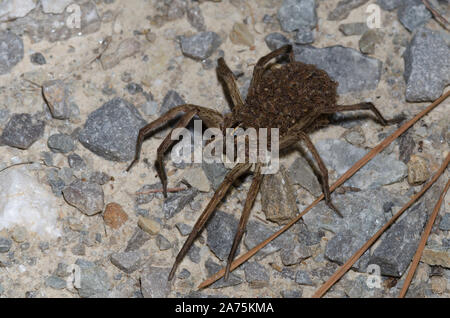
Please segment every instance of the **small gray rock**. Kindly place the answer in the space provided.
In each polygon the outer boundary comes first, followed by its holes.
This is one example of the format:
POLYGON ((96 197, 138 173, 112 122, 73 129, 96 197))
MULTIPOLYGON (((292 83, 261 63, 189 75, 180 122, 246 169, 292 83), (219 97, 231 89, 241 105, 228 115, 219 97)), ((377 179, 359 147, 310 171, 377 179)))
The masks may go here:
POLYGON ((159 249, 162 251, 170 249, 172 247, 171 244, 163 235, 159 234, 158 234, 156 238, 156 243, 159 249))
POLYGON ((271 33, 267 35, 264 39, 267 46, 271 51, 275 50, 281 47, 290 43, 290 42, 283 34, 275 32, 276 33, 271 33))
POLYGON ((301 26, 299 29, 296 33, 295 37, 294 38, 294 43, 299 44, 309 44, 314 42, 314 33, 310 28, 301 26))
POLYGON ((340 1, 339 1, 335 9, 330 12, 328 16, 328 20, 336 21, 337 20, 341 20, 345 19, 349 15, 352 10, 361 6, 369 1, 370 0, 342 0, 340 1))
POLYGON ((42 137, 44 132, 45 126, 45 122, 36 119, 29 114, 25 113, 19 114, 13 114, 7 124, 2 133, 1 137, 1 141, 5 144, 9 146, 21 149, 27 149, 36 141, 42 137))
POLYGON ((76 262, 80 269, 80 285, 77 287, 79 295, 84 298, 105 294, 111 289, 111 284, 107 273, 101 268, 97 266, 93 263, 79 258, 76 262))
POLYGON ((193 200, 198 193, 198 191, 191 188, 186 190, 174 193, 169 193, 167 198, 164 202, 162 210, 166 219, 170 219, 178 213, 188 204, 193 200))
POLYGON ((84 244, 82 243, 78 243, 72 247, 71 251, 73 255, 81 256, 85 256, 86 254, 86 249, 84 244))
POLYGON ((176 226, 182 236, 185 236, 190 234, 192 230, 192 228, 191 226, 184 223, 178 223, 174 226, 176 226))
POLYGON ((111 176, 103 172, 98 171, 94 171, 90 174, 89 178, 89 182, 98 184, 99 185, 103 185, 107 183, 107 182, 111 180, 111 176))
MULTIPOLYGON (((232 246, 239 222, 236 218, 229 214, 221 211, 216 211, 213 216, 209 221, 206 226, 207 232, 207 245, 216 256, 221 260, 225 260, 227 258, 232 246)), ((239 247, 236 253, 239 254, 239 247)))
POLYGON ((307 45, 294 45, 295 60, 308 64, 312 64, 327 72, 330 77, 339 83, 337 90, 338 94, 344 94, 350 92, 365 90, 371 90, 376 88, 379 82, 381 75, 382 62, 377 59, 368 57, 353 49, 341 46, 334 46, 322 48, 317 48, 307 45))
POLYGON ((157 114, 159 110, 159 106, 157 102, 153 100, 149 100, 151 101, 147 101, 140 106, 142 107, 140 107, 143 113, 147 116, 152 116, 157 114))
POLYGON ((245 278, 251 288, 256 288, 254 289, 266 287, 268 285, 270 278, 266 269, 264 266, 256 262, 250 262, 246 263, 244 268, 245 278))
POLYGON ((54 276, 48 276, 45 281, 45 285, 54 289, 62 289, 66 288, 67 284, 66 280, 60 277, 54 276))
POLYGON ((82 157, 77 154, 73 153, 73 154, 68 155, 68 163, 71 168, 78 171, 83 169, 86 167, 86 163, 82 157))
MULTIPOLYGON (((227 282, 222 278, 218 280, 209 286, 209 288, 217 289, 231 286, 235 286, 241 284, 243 280, 238 275, 233 272, 229 275, 227 282)), ((207 271, 208 275, 208 277, 211 276, 217 272, 221 269, 221 266, 209 258, 208 259, 205 263, 205 267, 207 271)))
POLYGON ((0 253, 7 253, 10 249, 12 245, 12 240, 8 238, 0 237, 0 253))
POLYGON ((190 24, 198 31, 205 31, 206 29, 204 17, 201 10, 200 6, 196 3, 194 1, 187 9, 187 19, 190 24))
POLYGON ((293 184, 298 184, 307 190, 312 194, 317 197, 322 193, 322 188, 318 180, 318 179, 307 160, 302 157, 298 157, 291 165, 288 170, 288 174, 293 184))
MULTIPOLYGON (((362 189, 371 189, 398 182, 405 178, 407 174, 407 166, 402 162, 396 159, 394 155, 389 155, 379 154, 361 169, 346 182, 344 184, 348 186, 356 187, 362 189)), ((316 149, 327 167, 332 168, 340 175, 344 173, 354 164, 365 155, 367 151, 361 148, 356 147, 344 141, 336 139, 324 139, 316 143, 316 149)))
POLYGON ((281 296, 284 298, 301 298, 302 296, 302 290, 300 289, 296 289, 298 290, 284 290, 280 292, 281 296))
POLYGON ((439 224, 439 229, 445 231, 450 231, 450 213, 445 213, 442 218, 439 224))
POLYGON ((282 263, 286 266, 288 266, 298 264, 302 261, 312 256, 312 253, 309 247, 301 243, 295 243, 295 245, 292 244, 281 252, 281 257, 282 263))
POLYGON ((374 250, 370 259, 370 264, 378 264, 381 268, 381 274, 389 276, 400 277, 404 274, 411 261, 417 249, 423 228, 427 219, 427 213, 423 201, 412 207, 386 231, 378 246, 374 250))
POLYGON ((163 114, 175 107, 180 105, 185 104, 185 102, 181 96, 175 91, 173 90, 169 90, 165 96, 162 103, 160 111, 160 114, 163 114))
POLYGON ((123 252, 115 253, 111 254, 110 259, 112 264, 119 268, 121 270, 128 274, 130 274, 137 270, 141 265, 141 253, 138 251, 131 251, 127 252, 123 252))
POLYGON ((154 184, 147 184, 141 187, 137 192, 138 193, 136 197, 136 204, 139 205, 145 204, 150 202, 154 199, 153 198, 159 195, 159 193, 145 193, 149 190, 161 189, 162 187, 162 182, 158 182, 154 184))
POLYGON ((295 282, 301 285, 303 285, 314 286, 314 285, 309 275, 306 271, 300 270, 298 271, 297 272, 295 278, 295 282))
POLYGON ((74 141, 70 135, 62 134, 54 134, 49 137, 47 141, 47 146, 48 144, 49 149, 56 153, 67 153, 71 151, 75 148, 75 144, 74 141))
POLYGON ((432 14, 430 12, 426 7, 421 0, 416 0, 407 3, 399 9, 397 13, 399 20, 407 30, 411 32, 420 27, 424 25, 432 18, 432 14))
POLYGON ((339 29, 345 36, 360 35, 361 35, 369 29, 367 25, 367 23, 362 22, 359 22, 355 23, 351 23, 343 24, 339 25, 339 29))
POLYGON ((184 55, 197 60, 203 60, 207 58, 212 55, 217 48, 221 45, 222 41, 220 37, 217 33, 210 31, 204 31, 188 37, 184 36, 181 37, 181 50, 184 55))
POLYGON ((12 68, 16 65, 23 59, 24 55, 24 47, 22 39, 13 33, 8 31, 2 31, 0 34, 0 75, 10 72, 12 68))
POLYGON ((359 47, 361 52, 365 54, 374 54, 375 52, 375 47, 380 41, 380 36, 376 29, 369 29, 362 35, 359 41, 359 47))
POLYGON ((185 279, 190 277, 191 275, 191 273, 185 268, 183 268, 177 276, 177 278, 181 279, 185 279))
POLYGON ((30 56, 30 62, 36 65, 42 65, 46 64, 46 60, 43 54, 39 52, 36 52, 30 56))
POLYGON ((138 250, 141 247, 152 237, 146 232, 144 231, 139 227, 136 227, 135 231, 129 240, 125 249, 125 252, 130 252, 138 250))
POLYGON ((224 165, 222 162, 218 163, 214 162, 210 163, 203 161, 202 164, 202 168, 207 177, 210 182, 213 189, 217 191, 217 189, 223 181, 226 175, 229 171, 224 165))
POLYGON ((278 11, 278 18, 282 29, 286 32, 291 32, 297 30, 302 27, 307 27, 311 29, 315 27, 317 23, 316 5, 314 0, 284 0, 281 6, 278 11))
POLYGON ((193 263, 198 264, 199 264, 201 260, 200 249, 198 246, 194 245, 192 245, 187 254, 189 258, 193 263))
POLYGON ((438 98, 443 93, 444 87, 450 84, 450 50, 442 36, 441 33, 423 28, 419 28, 403 54, 405 65, 404 77, 406 82, 406 100, 410 102, 419 102, 432 101, 438 98))
POLYGON ((145 268, 142 272, 140 280, 141 280, 141 289, 142 295, 146 298, 163 298, 167 297, 170 291, 170 285, 168 279, 170 268, 154 267, 150 266, 145 268))
POLYGON ((104 202, 104 195, 102 187, 98 184, 87 182, 77 179, 68 186, 64 188, 63 193, 65 200, 71 205, 75 207, 85 214, 90 216, 100 212, 103 210, 104 202))
POLYGON ((406 1, 404 0, 377 0, 376 3, 384 10, 391 11, 401 6, 406 1))
POLYGON ((134 158, 137 137, 139 131, 146 123, 134 106, 121 98, 114 98, 90 114, 84 126, 79 135, 79 141, 88 149, 98 155, 106 159, 116 161, 127 161, 134 158))

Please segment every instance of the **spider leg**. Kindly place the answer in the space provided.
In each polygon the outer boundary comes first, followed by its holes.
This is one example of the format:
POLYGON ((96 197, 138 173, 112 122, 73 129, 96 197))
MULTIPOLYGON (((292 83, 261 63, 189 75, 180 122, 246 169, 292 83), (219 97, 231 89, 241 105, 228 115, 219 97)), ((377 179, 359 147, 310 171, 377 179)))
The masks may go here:
POLYGON ((167 177, 164 166, 163 160, 164 154, 167 150, 176 140, 172 140, 172 134, 175 129, 179 128, 186 127, 194 116, 195 116, 197 112, 196 110, 192 110, 183 115, 183 116, 159 146, 157 150, 157 154, 156 167, 158 175, 161 179, 163 190, 163 194, 166 199, 167 195, 167 177))
POLYGON ((336 112, 345 111, 364 110, 368 110, 372 111, 382 125, 385 126, 391 124, 396 123, 402 120, 400 116, 395 118, 391 120, 386 120, 374 105, 373 103, 367 102, 362 102, 364 103, 360 103, 351 105, 337 105, 333 107, 325 109, 320 113, 327 114, 332 114, 336 112))
POLYGON ((223 124, 223 116, 218 112, 212 109, 204 107, 191 104, 185 104, 173 108, 168 111, 160 117, 154 121, 148 124, 139 130, 136 145, 135 156, 133 160, 126 170, 129 171, 139 160, 141 149, 142 144, 146 136, 147 136, 156 128, 161 126, 169 121, 173 119, 181 112, 196 111, 196 114, 205 122, 206 126, 211 127, 216 127, 220 128, 223 124))
POLYGON ((301 131, 297 131, 294 135, 287 135, 284 139, 280 141, 280 150, 287 147, 291 145, 300 138, 303 142, 304 141, 307 147, 312 154, 315 159, 317 163, 319 168, 322 181, 323 191, 325 199, 326 204, 337 214, 341 217, 344 217, 341 213, 334 205, 331 201, 329 185, 328 176, 328 171, 324 163, 308 135, 301 131))
POLYGON ((219 58, 218 61, 217 72, 219 79, 223 81, 230 97, 232 101, 232 107, 243 107, 243 101, 236 83, 234 74, 232 72, 225 62, 224 58, 219 58))
POLYGON ((261 184, 263 179, 263 175, 261 173, 261 165, 257 164, 252 183, 249 190, 244 207, 240 220, 238 228, 228 257, 224 280, 227 281, 230 272, 231 264, 233 260, 240 242, 244 233, 250 214, 251 209, 258 193, 261 184))
POLYGON ((191 232, 177 256, 174 263, 168 278, 170 280, 172 279, 178 266, 179 265, 193 243, 195 239, 204 227, 211 215, 214 211, 218 204, 225 195, 232 184, 236 179, 247 171, 248 171, 252 164, 246 163, 237 164, 226 176, 224 180, 214 194, 212 198, 199 218, 195 224, 191 232))

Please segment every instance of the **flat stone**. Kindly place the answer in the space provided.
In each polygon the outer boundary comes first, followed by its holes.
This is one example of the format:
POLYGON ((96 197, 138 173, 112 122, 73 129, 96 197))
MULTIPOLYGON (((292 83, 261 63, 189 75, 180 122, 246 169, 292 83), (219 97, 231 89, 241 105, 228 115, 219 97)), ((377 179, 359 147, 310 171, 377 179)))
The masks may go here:
POLYGON ((0 32, 0 75, 2 75, 10 72, 14 66, 15 66, 23 59, 24 55, 24 47, 22 39, 13 33, 8 31, 0 32))
POLYGON ((143 186, 137 191, 136 200, 136 204, 139 205, 146 204, 152 201, 154 197, 158 196, 159 194, 162 198, 162 193, 147 193, 149 190, 162 189, 162 185, 161 181, 153 184, 147 184, 143 186))
POLYGON ((237 22, 233 26, 232 30, 229 35, 230 39, 233 44, 240 45, 244 45, 250 47, 254 45, 255 40, 253 35, 249 30, 246 24, 237 22))
POLYGON ((36 8, 37 3, 33 0, 5 0, 0 2, 0 22, 5 22, 19 18, 25 17, 29 12, 36 8))
POLYGON ((424 25, 432 18, 432 14, 426 7, 421 0, 416 0, 408 2, 398 10, 397 14, 399 20, 407 30, 411 32, 420 27, 424 25))
POLYGON ((61 13, 65 10, 68 5, 72 3, 72 1, 70 0, 41 0, 42 8, 43 12, 46 13, 60 14, 61 13))
POLYGON ((404 274, 412 259, 417 249, 423 228, 427 219, 427 215, 423 202, 415 205, 411 208, 385 232, 384 236, 379 243, 373 252, 370 259, 370 264, 376 264, 380 266, 382 275, 400 277, 404 274))
POLYGON ((332 21, 341 20, 347 18, 351 11, 361 6, 369 1, 370 0, 343 0, 339 1, 336 7, 329 14, 327 19, 332 21))
POLYGON ((111 254, 110 259, 112 264, 119 268, 121 270, 128 274, 130 274, 137 270, 141 265, 141 253, 138 251, 131 251, 127 252, 123 252, 115 253, 111 254))
POLYGON ((160 112, 162 114, 166 113, 166 112, 175 107, 180 105, 185 104, 185 102, 181 96, 175 91, 173 90, 169 90, 165 96, 163 100, 160 112))
POLYGON ((380 60, 366 56, 351 48, 344 47, 339 45, 322 48, 317 48, 307 45, 294 45, 295 60, 308 64, 312 64, 327 72, 330 77, 339 83, 337 90, 338 94, 343 94, 351 92, 358 92, 362 90, 371 90, 377 88, 381 75, 382 63, 380 60))
POLYGON ((255 289, 267 287, 270 279, 270 277, 267 272, 266 268, 262 265, 256 262, 249 262, 245 264, 244 271, 245 275, 245 279, 249 284, 250 287, 255 289))
MULTIPOLYGON (((266 239, 271 235, 277 231, 280 227, 267 226, 260 222, 252 220, 250 220, 247 225, 247 233, 244 239, 244 243, 247 249, 251 249, 266 239)), ((256 255, 256 259, 259 260, 284 248, 288 248, 294 240, 294 234, 288 231, 282 234, 259 251, 258 251, 256 255)))
POLYGON ((380 37, 381 37, 378 31, 373 29, 369 29, 362 35, 359 41, 359 47, 361 52, 365 54, 374 54, 375 52, 375 47, 380 41, 380 37))
POLYGON ((43 136, 45 127, 45 122, 36 119, 29 114, 25 113, 18 114, 13 114, 3 130, 1 137, 1 141, 5 144, 9 146, 21 149, 28 149, 32 144, 43 136))
POLYGON ((163 236, 164 235, 158 234, 156 238, 156 243, 159 249, 162 251, 170 249, 172 247, 171 243, 163 236))
POLYGON ((207 177, 204 171, 201 167, 197 167, 195 168, 191 168, 184 171, 181 177, 193 187, 197 189, 201 192, 209 192, 211 189, 208 178, 207 177))
POLYGON ((220 185, 223 181, 226 175, 229 171, 224 165, 223 163, 218 163, 214 162, 210 163, 206 163, 204 160, 202 163, 202 168, 207 177, 210 182, 213 189, 216 190, 220 185))
POLYGON ((189 250, 187 254, 187 255, 192 262, 196 264, 199 264, 201 260, 200 249, 199 247, 194 244, 193 244, 189 250))
POLYGON ((107 273, 101 268, 88 261, 82 259, 78 259, 75 263, 79 266, 80 272, 80 279, 79 286, 75 286, 77 289, 80 296, 84 298, 91 297, 97 294, 106 294, 111 287, 111 284, 107 273))
POLYGON ((295 282, 301 285, 314 286, 314 285, 308 273, 308 272, 302 270, 298 270, 295 277, 295 282))
POLYGON ((198 193, 198 191, 191 188, 186 190, 174 193, 168 193, 168 198, 164 202, 163 206, 162 211, 166 219, 170 219, 178 213, 188 204, 193 200, 198 193))
POLYGON ((75 144, 73 139, 70 135, 64 134, 53 134, 49 138, 48 137, 47 144, 50 150, 56 153, 67 153, 71 151, 75 148, 75 144))
POLYGON ((406 83, 406 100, 410 102, 418 102, 433 101, 442 95, 445 86, 450 85, 450 50, 441 34, 441 33, 424 28, 420 28, 416 32, 410 43, 408 45, 403 55, 405 65, 404 76, 406 83))
POLYGON ((114 98, 90 114, 84 126, 79 135, 80 142, 88 149, 98 155, 106 159, 116 161, 128 161, 134 158, 137 138, 139 129, 146 125, 145 121, 134 106, 121 98, 114 98))
POLYGON ((294 38, 294 43, 299 44, 309 44, 314 42, 314 32, 310 29, 307 27, 303 27, 302 25, 296 33, 295 37, 294 38))
POLYGON ((187 9, 186 13, 188 22, 198 31, 205 31, 206 29, 204 17, 201 10, 200 6, 196 3, 192 3, 187 9))
POLYGON ((404 2, 404 0, 377 0, 376 3, 384 10, 391 11, 401 6, 404 2))
POLYGON ((264 39, 267 46, 271 51, 275 50, 281 47, 290 43, 290 42, 283 34, 275 32, 276 33, 271 33, 267 35, 264 39))
POLYGON ((31 63, 35 64, 36 65, 44 65, 46 64, 46 60, 43 54, 39 52, 37 52, 30 55, 30 59, 31 63))
POLYGON ((220 37, 217 33, 210 31, 204 31, 188 37, 184 36, 181 37, 181 48, 183 55, 187 56, 196 60, 203 60, 207 58, 212 55, 217 48, 221 45, 222 41, 220 37))
POLYGON ((151 235, 155 235, 159 233, 160 231, 160 227, 161 227, 159 223, 149 218, 144 217, 140 216, 138 222, 138 226, 143 230, 146 232, 151 235))
POLYGON ((287 248, 284 249, 281 253, 281 259, 282 263, 286 266, 295 265, 312 256, 312 253, 309 247, 301 243, 295 243, 295 245, 293 244, 287 248))
POLYGON ((170 268, 166 268, 149 266, 145 268, 142 272, 140 280, 141 280, 141 289, 142 295, 146 298, 163 298, 167 297, 169 293, 171 288, 168 279, 170 268))
MULTIPOLYGON (((213 216, 208 222, 206 227, 207 233, 207 245, 216 256, 221 260, 225 260, 227 259, 232 246, 237 229, 239 221, 235 217, 230 214, 220 211, 215 211, 213 216)), ((239 247, 236 253, 239 254, 239 247)))
MULTIPOLYGON (((229 276, 227 281, 226 281, 222 278, 218 280, 209 286, 209 288, 217 289, 227 287, 240 285, 243 281, 242 278, 237 275, 236 273, 232 272, 231 272, 229 276)), ((207 271, 208 275, 208 277, 211 276, 219 271, 219 270, 223 267, 213 261, 209 258, 208 259, 205 263, 205 267, 207 271)))
POLYGON ((75 207, 85 214, 90 216, 98 213, 103 210, 104 202, 104 195, 102 187, 97 184, 87 182, 77 179, 68 186, 64 188, 62 192, 66 201, 71 205, 75 207))
POLYGON ((15 226, 11 234, 12 239, 16 242, 18 243, 22 243, 26 241, 28 237, 28 232, 25 226, 15 226))
POLYGON ((116 49, 112 52, 104 52, 107 54, 102 54, 100 59, 102 66, 105 70, 112 68, 119 64, 124 60, 130 57, 135 55, 141 51, 142 46, 140 42, 134 38, 128 38, 120 42, 116 49))
POLYGON ((135 227, 135 231, 128 241, 127 246, 124 251, 125 252, 129 252, 137 250, 145 244, 151 237, 150 235, 139 227, 135 227))
POLYGON ((52 80, 45 82, 42 86, 42 92, 46 102, 49 108, 53 118, 60 119, 66 119, 70 118, 73 112, 71 106, 69 99, 69 90, 66 84, 61 80, 52 80))
POLYGON ((280 167, 279 173, 266 175, 262 182, 260 191, 261 193, 261 202, 262 210, 265 214, 267 219, 278 224, 284 224, 290 221, 296 215, 298 208, 296 204, 295 193, 288 175, 284 167, 280 167))
MULTIPOLYGON (((346 186, 356 187, 362 189, 373 189, 383 185, 389 185, 400 181, 406 177, 407 173, 407 166, 402 162, 396 159, 394 155, 388 155, 380 154, 375 157, 348 180, 343 184, 346 186)), ((325 139, 317 142, 315 145, 318 152, 327 167, 335 170, 338 176, 342 175, 367 153, 367 150, 356 147, 344 141, 336 139, 325 139)))
POLYGON ((286 32, 291 32, 297 30, 302 27, 308 27, 311 29, 315 27, 317 23, 316 4, 314 0, 284 0, 281 6, 278 11, 278 18, 282 29, 286 32))
POLYGON ((369 29, 366 22, 358 22, 356 23, 352 23, 340 24, 339 26, 339 30, 346 36, 361 35, 369 29))
POLYGON ((62 278, 55 276, 50 276, 45 279, 45 285, 54 289, 62 289, 66 288, 67 284, 66 280, 62 278))
POLYGON ((307 190, 316 197, 322 193, 322 188, 319 182, 317 177, 314 172, 307 160, 300 156, 300 157, 296 158, 289 168, 288 173, 289 177, 293 184, 297 184, 301 186, 307 190))
POLYGON ((445 231, 450 231, 450 213, 445 213, 442 218, 439 224, 439 229, 445 231))
POLYGON ((182 236, 186 236, 190 234, 192 230, 192 228, 191 226, 184 223, 178 223, 174 226, 176 226, 182 236))
POLYGON ((77 154, 73 153, 68 155, 68 163, 71 168, 78 171, 83 169, 86 168, 86 163, 82 157, 77 154))
POLYGON ((105 208, 105 210, 103 214, 103 219, 105 223, 105 224, 114 229, 117 229, 121 227, 128 219, 128 215, 118 203, 112 202, 113 203, 108 203, 105 208))

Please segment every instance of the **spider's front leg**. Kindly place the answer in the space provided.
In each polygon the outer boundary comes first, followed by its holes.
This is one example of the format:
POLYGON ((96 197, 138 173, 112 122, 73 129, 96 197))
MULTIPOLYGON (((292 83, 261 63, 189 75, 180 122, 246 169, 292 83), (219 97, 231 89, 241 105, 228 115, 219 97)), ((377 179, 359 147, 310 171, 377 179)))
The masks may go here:
MULTIPOLYGON (((173 108, 154 121, 141 128, 138 134, 135 155, 133 160, 126 170, 129 171, 139 160, 142 144, 146 136, 148 136, 154 129, 159 127, 176 117, 181 112, 185 112, 185 115, 179 120, 174 129, 184 127, 186 127, 195 115, 198 115, 203 122, 209 127, 216 127, 220 129, 223 125, 223 115, 216 111, 205 107, 189 104, 185 104, 173 108)), ((157 154, 156 167, 157 171, 162 183, 164 197, 167 197, 167 179, 163 163, 163 156, 165 152, 175 141, 171 139, 173 129, 158 148, 157 154)))

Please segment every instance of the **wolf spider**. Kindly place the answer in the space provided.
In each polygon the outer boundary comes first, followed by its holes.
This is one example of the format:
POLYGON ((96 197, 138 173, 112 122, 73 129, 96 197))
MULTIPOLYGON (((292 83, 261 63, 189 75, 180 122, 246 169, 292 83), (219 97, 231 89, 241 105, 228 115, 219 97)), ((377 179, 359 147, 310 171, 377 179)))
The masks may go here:
MULTIPOLYGON (((173 108, 151 123, 140 129, 137 140, 135 156, 127 171, 138 161, 143 140, 151 131, 173 119, 180 113, 184 114, 173 129, 187 126, 196 114, 208 127, 220 128, 222 132, 227 128, 239 127, 250 128, 279 128, 279 150, 285 149, 299 141, 303 141, 313 156, 318 165, 326 204, 340 216, 340 211, 331 203, 327 170, 319 154, 305 131, 316 126, 321 117, 341 111, 370 110, 384 126, 388 123, 372 103, 361 103, 350 105, 337 105, 337 83, 331 79, 327 73, 314 66, 295 61, 291 45, 286 45, 260 58, 255 66, 247 97, 244 102, 241 97, 233 74, 222 57, 218 59, 217 75, 230 99, 232 111, 224 115, 212 109, 191 104, 185 104, 173 108), (276 67, 267 67, 268 61, 284 54, 289 54, 289 63, 276 67)), ((177 256, 168 278, 172 279, 178 266, 218 205, 236 179, 250 171, 251 163, 239 163, 227 174, 194 226, 192 231, 177 256)), ((253 179, 246 199, 236 235, 228 257, 225 278, 229 277, 230 267, 245 230, 249 215, 263 179, 261 168, 262 163, 258 162, 255 166, 253 179)), ((167 197, 167 178, 163 164, 163 155, 174 142, 170 133, 157 148, 156 170, 162 182, 164 197, 167 197)))

